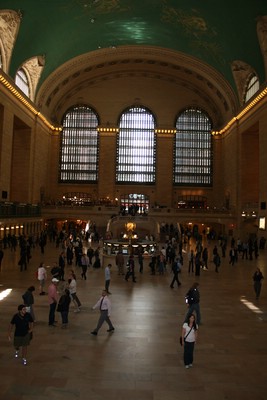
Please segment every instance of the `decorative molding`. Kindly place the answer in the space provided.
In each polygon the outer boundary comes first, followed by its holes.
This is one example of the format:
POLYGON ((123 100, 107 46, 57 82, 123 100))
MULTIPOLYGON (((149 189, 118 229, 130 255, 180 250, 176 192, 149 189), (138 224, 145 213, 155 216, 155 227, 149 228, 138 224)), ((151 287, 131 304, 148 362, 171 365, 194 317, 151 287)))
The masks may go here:
POLYGON ((223 126, 227 119, 236 114, 239 107, 237 98, 231 86, 218 71, 197 59, 180 52, 158 47, 146 46, 122 46, 115 49, 101 49, 76 57, 64 64, 49 76, 41 86, 36 99, 38 106, 42 112, 50 114, 50 118, 55 121, 59 120, 66 104, 70 104, 72 98, 77 97, 77 91, 111 79, 115 80, 126 76, 130 78, 139 77, 143 79, 155 79, 169 82, 192 91, 194 96, 201 98, 213 114, 217 126, 223 126))
POLYGON ((3 86, 10 94, 10 96, 14 96, 14 100, 15 99, 20 102, 22 107, 24 107, 31 112, 34 117, 39 119, 43 123, 52 131, 56 134, 56 133, 61 131, 63 127, 59 126, 56 126, 52 125, 44 115, 38 110, 36 108, 33 102, 15 85, 13 81, 10 81, 9 77, 5 74, 4 73, 0 73, 0 86, 3 85, 3 86))
POLYGON ((259 43, 261 50, 264 62, 265 70, 265 80, 267 77, 267 16, 262 16, 258 18, 257 23, 257 32, 259 43))
POLYGON ((17 12, 13 10, 0 10, 0 37, 1 47, 0 45, 2 56, 2 62, 3 66, 2 68, 4 72, 8 74, 9 72, 10 63, 12 54, 18 33, 20 26, 22 16, 21 12, 17 12))
POLYGON ((21 66, 26 72, 29 80, 30 92, 29 90, 31 100, 34 101, 37 87, 41 74, 44 68, 45 62, 45 57, 43 56, 36 56, 31 58, 24 62, 21 66))
POLYGON ((252 67, 248 64, 240 60, 236 60, 232 62, 231 67, 233 75, 236 85, 237 88, 240 105, 243 105, 245 92, 247 83, 248 83, 248 80, 252 74, 256 74, 257 75, 252 67))

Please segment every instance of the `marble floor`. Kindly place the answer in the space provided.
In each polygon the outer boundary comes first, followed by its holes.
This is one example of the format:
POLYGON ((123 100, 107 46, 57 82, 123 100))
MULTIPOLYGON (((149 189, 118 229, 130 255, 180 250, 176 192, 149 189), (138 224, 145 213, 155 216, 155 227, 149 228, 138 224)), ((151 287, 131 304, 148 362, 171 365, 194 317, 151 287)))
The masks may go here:
MULTIPOLYGON (((99 313, 91 309, 99 297, 104 283, 104 269, 90 270, 87 281, 82 280, 77 267, 78 285, 78 295, 82 303, 82 312, 76 313, 71 305, 69 329, 60 329, 60 319, 58 315, 58 327, 52 328, 48 326, 48 309, 47 296, 39 296, 35 272, 40 261, 49 266, 58 259, 59 251, 54 244, 48 244, 43 256, 38 248, 35 249, 27 271, 21 273, 17 264, 19 254, 6 249, 0 276, 0 293, 11 287, 11 293, 0 302, 0 377, 0 400, 88 400, 177 400, 252 400, 266 400, 267 394, 267 289, 264 281, 260 300, 255 300, 252 283, 252 275, 258 265, 267 278, 267 250, 261 250, 258 260, 241 260, 234 266, 228 265, 228 259, 223 259, 219 274, 215 273, 213 265, 210 261, 208 271, 202 271, 200 277, 189 275, 185 264, 181 277, 182 285, 178 288, 170 289, 171 274, 169 270, 164 276, 151 276, 147 265, 142 276, 137 270, 137 283, 126 282, 113 265, 111 282, 112 320, 116 330, 112 335, 106 332, 107 326, 103 326, 96 338, 89 333, 95 327, 99 313), (29 285, 36 285, 35 310, 37 321, 34 328, 34 337, 28 352, 28 366, 23 366, 20 359, 15 359, 13 346, 7 341, 7 329, 11 318, 22 301, 21 296, 29 285), (193 368, 185 369, 179 339, 186 308, 184 297, 188 289, 196 279, 200 284, 202 323, 196 348, 193 368)), ((214 243, 209 245, 209 251, 213 249, 214 243)))

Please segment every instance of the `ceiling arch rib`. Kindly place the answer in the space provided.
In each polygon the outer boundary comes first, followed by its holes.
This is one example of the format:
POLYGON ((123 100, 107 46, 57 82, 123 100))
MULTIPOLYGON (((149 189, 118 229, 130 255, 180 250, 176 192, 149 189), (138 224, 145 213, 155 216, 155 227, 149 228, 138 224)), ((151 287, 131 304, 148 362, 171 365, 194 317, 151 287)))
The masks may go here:
POLYGON ((192 96, 203 106, 209 107, 207 111, 214 115, 217 125, 222 125, 235 114, 238 106, 236 97, 230 86, 218 72, 198 60, 181 53, 159 48, 151 48, 132 46, 122 48, 101 50, 78 57, 66 63, 47 79, 41 87, 37 96, 37 103, 40 110, 54 121, 59 119, 57 113, 61 114, 64 104, 72 105, 77 98, 77 92, 93 85, 104 85, 106 81, 137 77, 143 80, 145 85, 147 79, 161 81, 162 88, 167 82, 191 92, 192 96))

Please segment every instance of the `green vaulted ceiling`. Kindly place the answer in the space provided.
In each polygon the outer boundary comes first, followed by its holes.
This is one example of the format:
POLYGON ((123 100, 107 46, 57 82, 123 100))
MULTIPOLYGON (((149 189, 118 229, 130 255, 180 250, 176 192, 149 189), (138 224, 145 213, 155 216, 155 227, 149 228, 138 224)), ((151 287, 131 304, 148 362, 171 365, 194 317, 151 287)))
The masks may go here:
POLYGON ((265 80, 263 60, 258 42, 256 26, 258 16, 267 15, 267 0, 120 0, 0 0, 0 9, 20 10, 22 14, 22 19, 11 61, 9 73, 14 78, 17 69, 26 60, 34 56, 45 55, 45 65, 41 78, 41 83, 58 67, 72 58, 84 53, 99 49, 129 45, 142 45, 157 46, 179 51, 198 58, 212 66, 225 76, 234 89, 231 63, 235 60, 241 60, 250 65, 257 72, 261 83, 265 80))

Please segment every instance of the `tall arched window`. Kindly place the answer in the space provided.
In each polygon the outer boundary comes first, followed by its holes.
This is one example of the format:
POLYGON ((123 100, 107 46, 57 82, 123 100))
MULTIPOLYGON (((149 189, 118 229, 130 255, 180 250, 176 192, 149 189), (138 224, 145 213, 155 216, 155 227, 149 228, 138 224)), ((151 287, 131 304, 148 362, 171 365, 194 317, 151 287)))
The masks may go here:
POLYGON ((211 186, 212 182, 212 147, 211 130, 212 126, 210 118, 202 110, 195 108, 189 108, 181 113, 177 118, 174 151, 174 184, 184 186, 211 186))
POLYGON ((244 104, 245 103, 259 90, 259 80, 258 78, 254 73, 250 78, 247 85, 245 92, 244 104))
POLYGON ((155 166, 156 148, 155 125, 155 119, 151 112, 144 108, 140 107, 132 107, 123 113, 119 122, 119 132, 117 138, 116 180, 117 183, 147 184, 151 184, 155 183, 155 166))
POLYGON ((22 68, 18 70, 15 77, 15 83, 21 90, 25 95, 29 97, 29 82, 26 74, 24 70, 22 68))
POLYGON ((82 105, 74 107, 66 113, 63 119, 63 129, 61 139, 60 168, 59 181, 69 183, 81 183, 96 182, 98 178, 98 163, 99 145, 97 128, 98 126, 98 118, 95 112, 87 106, 82 105))

